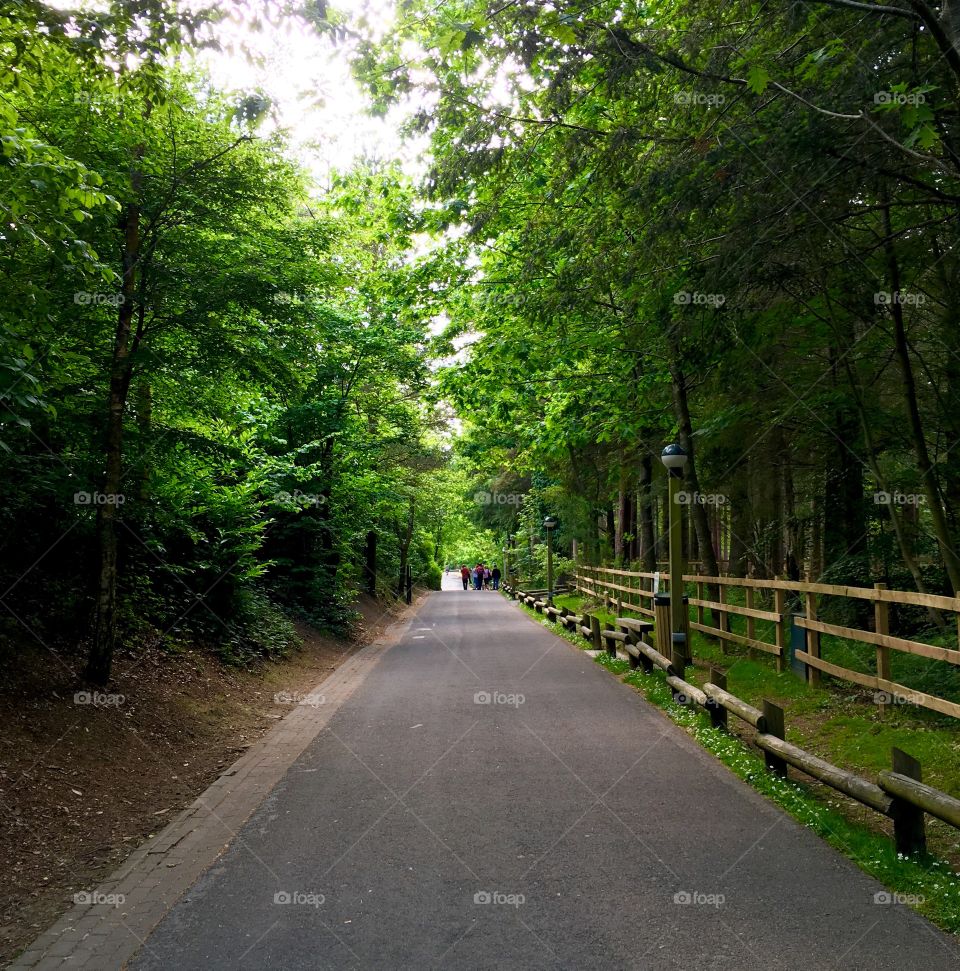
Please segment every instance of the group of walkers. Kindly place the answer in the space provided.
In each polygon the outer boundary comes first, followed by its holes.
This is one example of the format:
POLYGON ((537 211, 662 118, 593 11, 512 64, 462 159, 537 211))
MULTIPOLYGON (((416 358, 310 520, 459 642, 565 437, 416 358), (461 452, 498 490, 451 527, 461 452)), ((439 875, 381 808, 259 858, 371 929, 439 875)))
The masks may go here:
POLYGON ((464 591, 471 587, 476 590, 489 589, 498 590, 501 577, 501 570, 496 565, 492 569, 479 562, 473 569, 465 565, 460 568, 460 572, 464 591))

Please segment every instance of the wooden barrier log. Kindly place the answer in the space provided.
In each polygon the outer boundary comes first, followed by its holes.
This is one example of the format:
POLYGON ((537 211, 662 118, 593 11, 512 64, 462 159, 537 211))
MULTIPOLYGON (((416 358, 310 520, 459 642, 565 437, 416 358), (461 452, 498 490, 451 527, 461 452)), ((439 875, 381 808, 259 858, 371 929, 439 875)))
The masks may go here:
POLYGON ((885 770, 879 773, 879 785, 884 791, 897 798, 909 802, 918 808, 960 829, 960 800, 933 788, 909 776, 898 772, 885 770))
POLYGON ((878 786, 819 758, 773 735, 762 733, 756 737, 756 743, 765 753, 769 753, 856 800, 886 815, 889 814, 893 800, 878 786))
POLYGON ((674 701, 681 704, 695 704, 701 706, 706 706, 707 702, 707 697, 705 693, 695 686, 690 684, 681 678, 673 675, 668 675, 666 679, 667 684, 673 689, 674 701))
POLYGON ((657 650, 653 647, 642 642, 638 647, 642 657, 646 657, 652 664, 660 668, 669 674, 676 676, 678 673, 669 660, 657 650))
POLYGON ((704 692, 727 710, 753 726, 760 732, 766 732, 766 721, 762 712, 746 703, 716 684, 707 682, 703 687, 704 692))

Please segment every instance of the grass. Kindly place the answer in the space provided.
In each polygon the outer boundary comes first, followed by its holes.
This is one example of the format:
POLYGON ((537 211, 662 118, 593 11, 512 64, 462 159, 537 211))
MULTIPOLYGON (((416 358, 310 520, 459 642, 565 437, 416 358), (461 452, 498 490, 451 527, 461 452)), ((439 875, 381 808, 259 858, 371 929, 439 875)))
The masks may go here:
MULTIPOLYGON (((893 892, 912 895, 919 901, 914 908, 951 933, 960 933, 960 877, 949 857, 960 856, 960 835, 955 829, 928 817, 928 855, 906 857, 898 855, 888 834, 877 830, 880 817, 820 785, 781 779, 767 771, 761 758, 736 734, 712 728, 705 712, 676 704, 661 672, 630 671, 628 662, 602 654, 594 659, 659 707, 743 780, 812 830, 893 892)), ((960 770, 957 765, 958 740, 955 720, 924 717, 934 713, 896 710, 881 719, 874 704, 862 712, 863 702, 829 688, 811 689, 791 672, 777 673, 771 662, 724 654, 717 643, 697 634, 692 638, 696 659, 726 668, 729 691, 757 706, 765 696, 786 708, 788 738, 841 766, 870 776, 888 765, 893 744, 910 752, 923 762, 926 781, 956 794, 960 785, 960 770), (954 790, 940 780, 953 781, 954 790)), ((582 650, 589 646, 583 638, 524 607, 524 612, 582 650)), ((556 604, 579 613, 586 604, 581 596, 568 594, 555 598, 556 604)), ((687 675, 692 683, 708 681, 708 666, 698 667, 687 675)), ((603 621, 612 622, 614 616, 607 611, 593 610, 603 621)))
MULTIPOLYGON (((691 645, 696 667, 688 672, 688 679, 699 686, 709 679, 709 667, 716 667, 726 672, 729 691, 758 708, 765 697, 784 708, 787 714, 787 738, 844 767, 871 775, 891 767, 891 747, 901 748, 922 761, 925 781, 960 799, 960 726, 957 719, 912 705, 896 705, 883 710, 874 701, 874 691, 824 676, 821 688, 810 687, 792 671, 777 672, 773 657, 759 653, 752 658, 746 650, 729 644, 725 652, 722 643, 697 632, 691 632, 691 645)), ((556 604, 579 613, 586 604, 581 595, 569 594, 556 598, 556 604)), ((960 841, 955 830, 947 826, 954 845, 943 845, 943 852, 960 857, 960 841)), ((587 605, 604 623, 615 624, 615 613, 587 605)), ((931 823, 936 837, 942 823, 931 823)), ((912 662, 926 659, 907 656, 912 662)))

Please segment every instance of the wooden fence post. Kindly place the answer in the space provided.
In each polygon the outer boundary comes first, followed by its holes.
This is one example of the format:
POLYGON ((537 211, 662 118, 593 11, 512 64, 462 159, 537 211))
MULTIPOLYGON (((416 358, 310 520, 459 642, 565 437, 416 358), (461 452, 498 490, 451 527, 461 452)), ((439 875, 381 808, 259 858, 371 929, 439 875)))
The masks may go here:
MULTIPOLYGON (((894 797, 890 812, 894 822, 896 849, 898 853, 909 854, 926 851, 925 823, 923 811, 904 799, 894 797)), ((922 782, 921 762, 897 748, 892 748, 892 771, 922 782)))
POLYGON ((775 643, 778 648, 778 652, 776 656, 776 671, 783 672, 786 668, 786 660, 785 655, 787 650, 786 639, 786 622, 785 618, 786 608, 786 592, 782 589, 774 588, 774 610, 778 615, 778 619, 775 623, 775 643))
POLYGON ((591 636, 593 649, 599 651, 603 650, 600 619, 594 615, 590 615, 589 622, 591 630, 591 636))
MULTIPOLYGON (((725 601, 724 599, 726 587, 722 584, 717 584, 717 602, 721 607, 711 610, 711 615, 716 614, 716 628, 721 632, 729 632, 729 621, 726 612, 721 608, 725 601)), ((720 637, 722 654, 729 654, 731 649, 728 639, 720 637)))
MULTIPOLYGON (((874 604, 875 624, 875 632, 879 635, 889 635, 889 603, 877 599, 874 604)), ((891 663, 889 647, 878 645, 876 647, 876 671, 878 679, 889 681, 891 677, 891 663)), ((882 689, 877 692, 876 699, 880 705, 880 714, 885 714, 889 708, 889 704, 886 700, 886 692, 882 689)), ((876 591, 881 591, 887 589, 887 584, 877 582, 874 586, 876 591)))
MULTIPOLYGON (((808 629, 806 633, 806 648, 809 655, 814 658, 820 658, 820 638, 818 632, 808 629)), ((808 591, 805 595, 806 617, 808 621, 816 619, 817 615, 816 594, 808 591)), ((808 663, 807 668, 808 683, 812 686, 819 686, 821 682, 821 671, 808 663)))
POLYGON ((672 643, 672 635, 671 637, 671 644, 669 656, 672 664, 680 678, 685 679, 685 671, 688 661, 685 648, 680 645, 672 643))
MULTIPOLYGON (((697 623, 702 626, 705 624, 705 609, 702 605, 698 605, 697 610, 697 623)), ((701 601, 705 600, 704 593, 704 584, 702 580, 698 580, 696 585, 697 591, 697 599, 701 601)))
MULTIPOLYGON (((632 631, 627 631, 625 644, 628 646, 637 646, 638 642, 638 638, 636 633, 632 631)), ((631 670, 635 670, 640 664, 639 658, 628 650, 629 665, 631 670)))
POLYGON ((654 619, 656 639, 656 648, 666 657, 671 657, 671 640, 670 601, 668 596, 657 593, 654 597, 654 619))
MULTIPOLYGON (((617 654, 616 645, 616 641, 613 637, 604 637, 606 645, 606 650, 608 655, 613 658, 616 658, 617 654)), ((614 628, 608 624, 604 628, 604 633, 613 632, 614 628)))
MULTIPOLYGON (((763 712, 766 725, 766 733, 782 740, 785 738, 784 717, 783 709, 764 698, 763 703, 763 712)), ((787 778, 787 763, 780 757, 766 751, 764 755, 766 767, 771 771, 782 778, 787 778)))
MULTIPOLYGON (((713 700, 708 698, 708 710, 712 727, 726 729, 728 724, 728 714, 727 710, 724 706, 713 700)), ((726 690, 727 686, 727 679, 725 673, 715 668, 711 668, 710 673, 710 681, 718 687, 726 690)))

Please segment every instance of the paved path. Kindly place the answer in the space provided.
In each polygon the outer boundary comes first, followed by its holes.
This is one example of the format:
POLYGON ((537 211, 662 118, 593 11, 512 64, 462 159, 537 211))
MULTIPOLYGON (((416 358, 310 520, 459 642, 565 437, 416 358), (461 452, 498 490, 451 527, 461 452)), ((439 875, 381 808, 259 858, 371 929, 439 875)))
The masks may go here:
POLYGON ((408 628, 332 715, 219 859, 160 923, 131 966, 140 969, 668 969, 953 969, 960 966, 958 944, 904 906, 873 902, 881 887, 730 774, 658 711, 571 645, 537 624, 498 595, 456 589, 429 596, 408 628))

